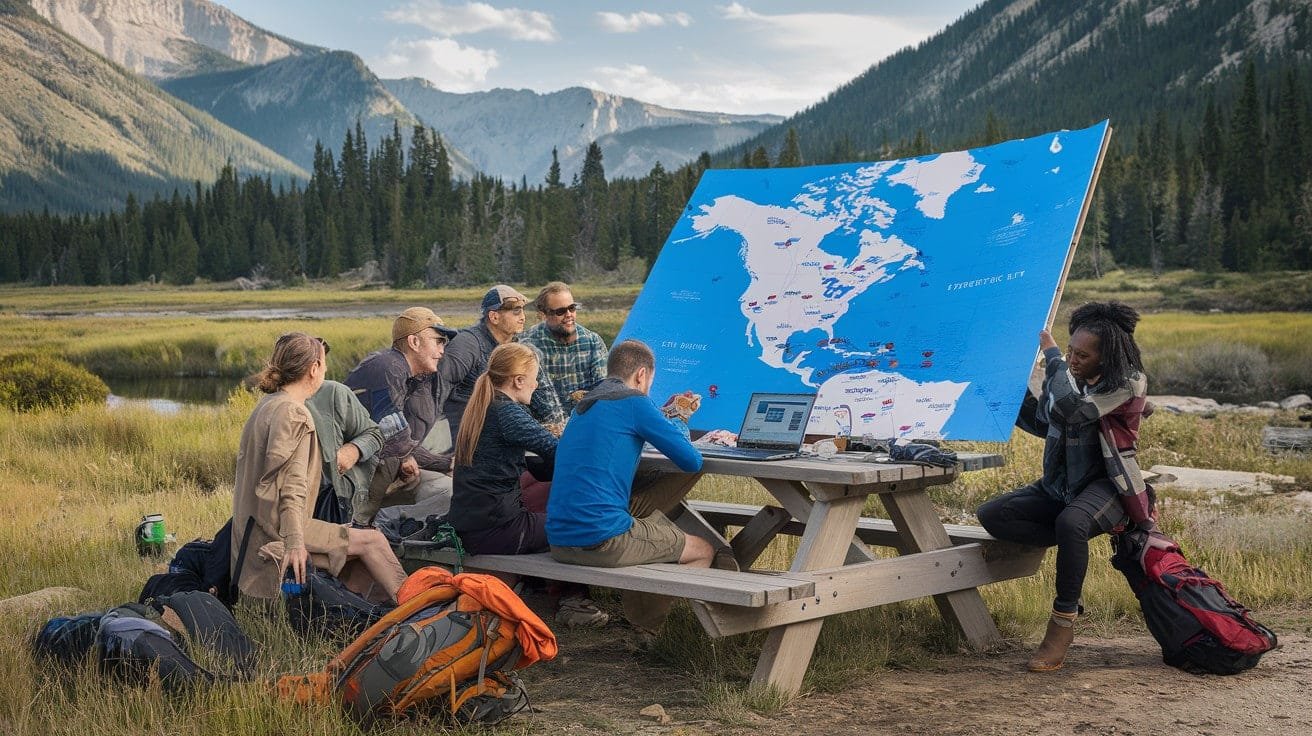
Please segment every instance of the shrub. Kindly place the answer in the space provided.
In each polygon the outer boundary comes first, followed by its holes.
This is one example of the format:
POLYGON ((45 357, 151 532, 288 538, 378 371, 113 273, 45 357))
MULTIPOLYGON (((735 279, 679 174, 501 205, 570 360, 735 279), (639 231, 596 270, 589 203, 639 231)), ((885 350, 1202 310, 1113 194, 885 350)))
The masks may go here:
POLYGON ((88 402, 104 402, 109 394, 108 386, 95 374, 52 355, 32 352, 19 352, 0 357, 0 404, 17 411, 33 411, 46 408, 71 406, 88 402))
POLYGON ((1151 393, 1192 395, 1228 402, 1252 402, 1271 399, 1276 396, 1280 388, 1275 379, 1275 371, 1267 354, 1255 346, 1239 343, 1208 342, 1173 350, 1149 353, 1145 358, 1151 393))
POLYGON ((1099 248, 1097 268, 1095 270, 1094 257, 1094 248, 1090 247, 1077 247, 1068 276, 1069 279, 1094 279, 1099 278, 1119 268, 1108 248, 1099 248))

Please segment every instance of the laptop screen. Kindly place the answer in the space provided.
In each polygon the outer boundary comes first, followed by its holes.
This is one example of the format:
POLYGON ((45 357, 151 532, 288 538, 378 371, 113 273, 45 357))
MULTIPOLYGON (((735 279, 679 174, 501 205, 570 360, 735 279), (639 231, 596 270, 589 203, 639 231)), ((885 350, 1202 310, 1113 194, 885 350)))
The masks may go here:
POLYGON ((737 440, 738 446, 795 451, 801 447, 816 396, 812 394, 780 393, 758 393, 752 394, 737 440))

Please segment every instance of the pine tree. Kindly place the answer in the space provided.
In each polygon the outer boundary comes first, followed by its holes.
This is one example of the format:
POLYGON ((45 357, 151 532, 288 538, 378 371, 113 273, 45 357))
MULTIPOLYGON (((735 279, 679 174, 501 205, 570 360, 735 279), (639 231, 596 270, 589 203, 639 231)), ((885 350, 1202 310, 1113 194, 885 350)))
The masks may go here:
POLYGON ((0 283, 13 283, 21 280, 21 273, 17 247, 11 232, 0 231, 0 283))
POLYGON ((606 227, 608 190, 604 171, 602 150, 594 140, 587 148, 577 187, 576 196, 578 203, 578 228, 575 241, 573 272, 575 278, 592 273, 599 267, 609 270, 615 269, 616 260, 609 241, 606 227))
POLYGON ((1296 192, 1309 175, 1307 167, 1312 147, 1306 139, 1305 118, 1307 106, 1297 75, 1296 69, 1291 67, 1286 72, 1280 84, 1273 124, 1274 132, 1272 144, 1271 192, 1287 200, 1293 200, 1296 192))
POLYGON ((172 246, 172 256, 169 273, 169 282, 180 285, 188 285, 194 283, 197 277, 199 262, 199 247, 185 218, 178 219, 172 246))
POLYGON ((795 127, 790 126, 786 134, 785 140, 776 162, 776 166, 781 167, 797 167, 803 165, 803 161, 798 138, 797 132, 795 127))
POLYGON ((1237 214, 1246 221, 1265 194, 1264 166, 1266 160, 1260 99, 1258 95, 1254 62, 1250 59, 1245 66, 1243 87, 1231 120, 1226 156, 1225 195, 1224 205, 1227 216, 1237 214))

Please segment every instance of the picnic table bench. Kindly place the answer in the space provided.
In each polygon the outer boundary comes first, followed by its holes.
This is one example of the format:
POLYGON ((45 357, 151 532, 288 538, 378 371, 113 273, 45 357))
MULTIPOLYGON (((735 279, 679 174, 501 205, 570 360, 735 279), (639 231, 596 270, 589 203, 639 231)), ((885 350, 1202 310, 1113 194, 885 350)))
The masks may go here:
MULTIPOLYGON (((648 564, 616 569, 562 564, 545 554, 468 556, 459 561, 465 569, 523 575, 689 599, 700 623, 713 638, 769 629, 753 680, 792 694, 799 690, 825 617, 832 615, 932 595, 943 617, 958 627, 973 646, 985 648, 999 640, 999 633, 977 590, 981 585, 1034 574, 1045 550, 995 541, 980 527, 942 524, 926 492, 930 486, 951 482, 961 471, 1001 466, 1000 455, 960 452, 958 468, 863 462, 864 453, 844 453, 829 459, 805 458, 766 462, 706 458, 701 474, 685 474, 660 454, 645 453, 638 473, 660 478, 653 502, 684 530, 732 548, 742 571, 693 568, 672 564, 648 564), (762 506, 682 499, 703 473, 754 478, 779 504, 762 506), (779 533, 801 536, 801 542, 786 572, 749 569, 779 533), (868 497, 878 493, 891 519, 877 519, 860 516, 868 497), (896 556, 880 556, 870 546, 893 548, 896 556), (730 542, 723 538, 729 527, 740 528, 730 542)), ((437 563, 452 565, 458 562, 453 550, 435 550, 425 556, 437 563)))

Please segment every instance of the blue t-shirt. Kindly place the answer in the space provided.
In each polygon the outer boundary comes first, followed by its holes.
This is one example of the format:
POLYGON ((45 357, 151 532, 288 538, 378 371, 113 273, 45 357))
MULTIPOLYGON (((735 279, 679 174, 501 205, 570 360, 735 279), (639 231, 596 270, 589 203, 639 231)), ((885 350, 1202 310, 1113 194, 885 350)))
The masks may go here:
POLYGON ((628 531, 634 521, 629 510, 630 491, 644 442, 649 442, 686 472, 697 472, 702 466, 701 456, 679 429, 666 419, 647 396, 626 387, 619 379, 610 378, 601 382, 577 407, 557 447, 554 476, 547 506, 546 530, 549 543, 555 546, 586 547, 596 545, 628 531))

